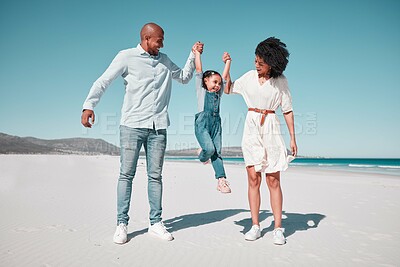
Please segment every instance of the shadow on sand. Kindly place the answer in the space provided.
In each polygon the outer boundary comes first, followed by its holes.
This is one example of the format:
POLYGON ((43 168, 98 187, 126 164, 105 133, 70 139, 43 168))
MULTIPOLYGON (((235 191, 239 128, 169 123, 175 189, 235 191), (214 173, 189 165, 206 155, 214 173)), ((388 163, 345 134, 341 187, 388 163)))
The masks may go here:
MULTIPOLYGON (((226 210, 218 210, 200 213, 189 214, 175 217, 174 218, 165 220, 164 223, 170 233, 175 232, 180 230, 189 228, 196 227, 212 223, 221 221, 229 217, 233 216, 242 212, 247 212, 243 209, 230 209, 226 210)), ((143 234, 147 232, 149 228, 144 228, 146 229, 139 230, 128 234, 128 241, 135 237, 143 234)))
POLYGON ((229 209, 227 210, 218 210, 201 213, 190 214, 186 215, 179 216, 165 221, 164 222, 170 232, 173 232, 188 228, 200 226, 212 223, 221 221, 225 219, 236 215, 242 212, 247 212, 243 209, 229 209))
MULTIPOLYGON (((287 237, 292 235, 298 231, 305 231, 313 228, 317 228, 319 224, 326 216, 321 214, 313 213, 308 214, 294 213, 288 213, 283 211, 282 225, 285 229, 285 236, 287 237)), ((243 228, 241 232, 244 234, 251 228, 252 222, 251 218, 247 218, 239 221, 235 221, 235 224, 242 226, 243 228)), ((266 210, 262 210, 259 214, 259 221, 261 222, 265 220, 270 216, 273 216, 272 212, 266 210)), ((268 232, 272 232, 274 228, 274 222, 273 219, 269 227, 262 229, 261 235, 264 236, 268 232)))
MULTIPOLYGON (((175 232, 180 230, 204 225, 221 221, 225 219, 236 215, 243 212, 249 212, 249 210, 241 209, 230 209, 226 210, 218 210, 200 213, 189 214, 176 217, 163 221, 169 232, 175 232)), ((287 237, 298 231, 304 231, 309 229, 318 227, 318 224, 327 216, 320 214, 312 213, 308 214, 290 213, 283 212, 284 218, 281 223, 285 229, 285 236, 287 237)), ((252 224, 251 218, 247 218, 242 220, 233 222, 236 224, 244 228, 240 231, 244 234, 251 228, 252 224)), ((259 216, 259 222, 266 220, 269 216, 273 216, 271 212, 267 210, 261 210, 259 216)), ((147 232, 148 228, 129 233, 128 236, 128 241, 135 237, 143 234, 147 232)), ((269 227, 262 230, 262 236, 267 232, 273 231, 274 227, 274 223, 273 220, 269 227)))

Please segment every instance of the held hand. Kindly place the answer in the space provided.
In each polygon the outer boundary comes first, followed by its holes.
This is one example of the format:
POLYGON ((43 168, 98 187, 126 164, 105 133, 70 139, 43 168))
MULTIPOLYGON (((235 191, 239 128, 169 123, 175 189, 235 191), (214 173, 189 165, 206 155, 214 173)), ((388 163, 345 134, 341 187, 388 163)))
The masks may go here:
POLYGON ((192 50, 195 54, 195 51, 200 52, 198 53, 202 54, 204 46, 204 43, 202 43, 199 41, 195 43, 192 48, 192 50))
POLYGON ((192 47, 192 52, 195 54, 197 51, 198 53, 197 48, 197 41, 192 47))
POLYGON ((297 156, 297 145, 295 140, 291 140, 290 143, 290 145, 292 153, 293 156, 297 156))
POLYGON ((85 109, 82 114, 81 118, 81 122, 84 127, 91 128, 94 123, 95 119, 95 115, 93 111, 94 110, 91 110, 85 109), (89 121, 90 117, 91 119, 91 124, 89 121))
POLYGON ((228 52, 224 52, 222 58, 223 62, 225 63, 229 60, 231 60, 231 58, 228 52))
POLYGON ((204 43, 198 42, 197 50, 201 53, 203 53, 204 45, 204 43))

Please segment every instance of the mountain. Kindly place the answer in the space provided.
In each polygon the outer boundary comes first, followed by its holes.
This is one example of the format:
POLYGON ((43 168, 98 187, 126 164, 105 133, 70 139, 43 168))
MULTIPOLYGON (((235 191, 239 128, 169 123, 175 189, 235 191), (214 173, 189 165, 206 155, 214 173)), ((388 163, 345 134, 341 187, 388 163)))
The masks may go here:
MULTIPOLYGON (((31 137, 21 137, 9 135, 4 133, 0 133, 0 154, 71 154, 94 155, 119 155, 120 153, 119 148, 101 139, 85 138, 73 138, 48 140, 31 137)), ((166 151, 166 156, 191 157, 197 157, 197 148, 192 149, 178 150, 170 150, 166 151)), ((242 157, 241 147, 229 147, 221 149, 224 157, 242 157)), ((140 151, 140 155, 144 156, 144 151, 140 151)))
POLYGON ((73 154, 96 155, 119 155, 119 148, 101 139, 85 138, 73 138, 63 139, 47 140, 30 137, 21 137, 9 135, 0 132, 0 154, 73 154))
MULTIPOLYGON (((3 133, 0 132, 0 154, 71 154, 94 155, 120 155, 120 148, 101 139, 85 138, 73 138, 61 139, 47 140, 30 137, 22 137, 14 136, 3 133)), ((193 149, 175 150, 167 150, 165 154, 167 156, 184 157, 197 157, 197 148, 191 148, 193 149)), ((241 147, 222 147, 222 156, 226 158, 229 157, 243 157, 241 147)), ((139 155, 143 156, 144 154, 143 148, 139 155)), ((289 150, 287 154, 291 154, 289 150)))
POLYGON ((19 153, 23 154, 27 153, 32 154, 44 154, 52 152, 54 152, 54 149, 50 147, 45 146, 32 143, 28 141, 23 138, 17 136, 13 136, 2 133, 0 133, 0 154, 19 154, 19 153))

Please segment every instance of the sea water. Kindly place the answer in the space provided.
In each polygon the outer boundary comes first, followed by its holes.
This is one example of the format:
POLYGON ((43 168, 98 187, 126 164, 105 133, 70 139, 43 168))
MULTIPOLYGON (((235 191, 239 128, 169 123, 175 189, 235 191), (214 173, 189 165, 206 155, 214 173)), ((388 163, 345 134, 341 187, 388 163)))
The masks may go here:
MULTIPOLYGON (((360 172, 394 175, 400 177, 400 159, 372 158, 297 158, 291 162, 289 166, 314 167, 324 169, 343 170, 345 171, 360 172)), ((237 157, 223 158, 225 164, 244 164, 244 159, 237 157)), ((166 157, 166 160, 191 161, 196 161, 199 160, 195 157, 166 157)))

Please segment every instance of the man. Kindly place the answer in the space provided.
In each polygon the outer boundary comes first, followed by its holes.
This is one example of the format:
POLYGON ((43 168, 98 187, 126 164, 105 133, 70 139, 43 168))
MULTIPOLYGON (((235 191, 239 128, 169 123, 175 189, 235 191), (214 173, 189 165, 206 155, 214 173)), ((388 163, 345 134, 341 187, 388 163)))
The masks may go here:
MULTIPOLYGON (((192 77, 194 69, 194 54, 191 52, 183 69, 179 68, 166 55, 158 51, 163 47, 164 31, 160 26, 154 23, 148 23, 143 26, 140 33, 141 40, 137 47, 120 51, 103 74, 94 83, 83 105, 83 111, 81 121, 84 126, 90 128, 94 122, 95 116, 93 110, 110 83, 121 75, 125 82, 125 94, 121 112, 120 135, 121 154, 120 159, 120 174, 117 189, 117 228, 113 239, 116 244, 124 244, 127 240, 127 227, 129 219, 128 213, 130 205, 132 186, 132 181, 135 175, 140 148, 144 146, 146 154, 148 182, 148 196, 150 208, 150 223, 148 233, 169 241, 174 238, 167 230, 162 221, 161 215, 162 211, 162 170, 166 146, 167 134, 166 130, 169 125, 169 120, 167 111, 171 93, 171 84, 172 79, 184 84, 188 83, 192 77)), ((202 52, 203 45, 196 42, 192 49, 196 49, 202 52)))

